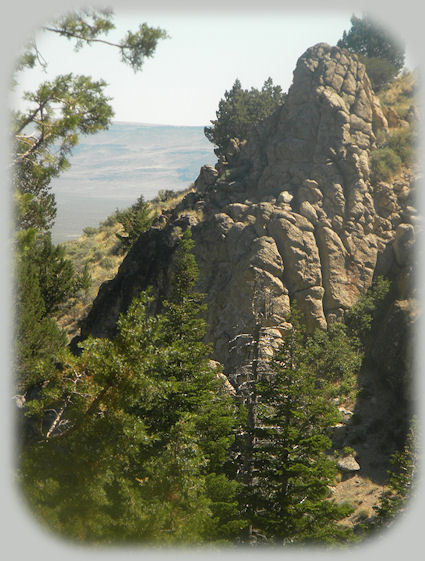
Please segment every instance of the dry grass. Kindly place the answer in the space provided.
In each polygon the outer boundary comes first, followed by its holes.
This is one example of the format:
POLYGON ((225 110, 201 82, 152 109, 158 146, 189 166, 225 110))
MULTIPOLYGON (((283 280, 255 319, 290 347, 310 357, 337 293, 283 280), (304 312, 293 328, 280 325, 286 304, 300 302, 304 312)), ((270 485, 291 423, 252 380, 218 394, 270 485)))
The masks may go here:
MULTIPOLYGON (((91 286, 86 290, 82 290, 73 298, 67 301, 62 307, 56 317, 59 327, 65 331, 70 341, 79 331, 79 321, 86 316, 95 298, 102 283, 115 277, 119 267, 125 256, 125 252, 116 234, 123 233, 122 225, 118 222, 115 213, 103 221, 97 228, 91 227, 84 228, 82 236, 76 240, 69 241, 62 244, 65 250, 65 257, 71 260, 77 272, 82 273, 86 266, 91 279, 91 286)), ((186 189, 175 194, 162 201, 156 200, 151 201, 152 210, 156 214, 160 214, 164 210, 172 209, 182 200, 187 193, 193 190, 192 184, 186 189)))
POLYGON ((415 104, 415 93, 417 80, 417 76, 415 72, 405 72, 398 78, 385 90, 379 94, 379 98, 382 105, 391 107, 402 119, 406 119, 415 104))
POLYGON ((383 486, 373 482, 368 478, 357 474, 352 477, 336 483, 332 490, 332 497, 338 503, 349 502, 353 507, 355 511, 340 523, 346 526, 354 526, 363 522, 374 515, 373 506, 377 504, 380 496, 385 489, 383 486))
POLYGON ((65 256, 72 261, 76 271, 81 273, 86 266, 91 279, 91 286, 86 290, 80 290, 78 294, 63 305, 57 316, 58 326, 66 331, 69 340, 79 332, 79 321, 86 315, 94 300, 102 283, 114 277, 125 255, 122 251, 120 242, 116 235, 122 232, 122 227, 111 215, 97 228, 86 228, 84 234, 76 240, 64 242, 65 256))
POLYGON ((176 192, 174 196, 171 196, 166 199, 162 201, 155 199, 151 202, 152 208, 155 213, 160 214, 162 210, 169 210, 175 208, 189 192, 194 191, 194 187, 195 186, 191 185, 182 191, 176 192))

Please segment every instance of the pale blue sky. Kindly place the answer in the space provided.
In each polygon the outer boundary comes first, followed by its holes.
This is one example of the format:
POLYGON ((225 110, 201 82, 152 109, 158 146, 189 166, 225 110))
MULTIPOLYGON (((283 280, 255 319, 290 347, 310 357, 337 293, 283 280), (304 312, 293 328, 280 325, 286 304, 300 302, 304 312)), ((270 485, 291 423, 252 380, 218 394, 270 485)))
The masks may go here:
POLYGON ((103 45, 93 45, 75 53, 71 42, 52 33, 36 33, 38 48, 49 64, 49 74, 42 74, 40 70, 26 71, 13 99, 17 100, 24 89, 33 90, 37 83, 61 73, 73 72, 86 74, 103 79, 109 84, 106 90, 112 101, 115 112, 114 120, 158 124, 187 125, 206 125, 214 118, 219 101, 238 77, 245 88, 260 87, 269 76, 286 91, 292 82, 292 75, 297 60, 307 48, 319 42, 325 42, 334 45, 351 26, 350 19, 352 11, 322 8, 318 11, 303 11, 268 9, 264 11, 190 11, 182 9, 178 11, 153 9, 124 11, 115 10, 116 30, 108 35, 109 41, 119 40, 128 29, 135 30, 143 22, 166 30, 171 38, 159 42, 154 58, 146 60, 143 70, 136 74, 121 62, 118 51, 103 45))
POLYGON ((171 37, 159 42, 155 57, 146 61, 143 71, 137 74, 120 62, 119 55, 114 49, 101 45, 92 46, 75 53, 70 42, 51 33, 38 33, 37 40, 40 51, 49 63, 49 73, 45 76, 39 71, 28 71, 23 75, 15 99, 23 89, 33 89, 40 80, 62 73, 71 72, 88 74, 96 78, 103 78, 109 85, 106 91, 113 99, 116 120, 161 124, 186 125, 206 125, 214 118, 218 103, 226 89, 230 89, 236 77, 240 79, 243 87, 260 87, 269 76, 286 91, 291 84, 293 71, 297 60, 307 48, 321 41, 334 44, 350 26, 351 12, 340 11, 300 12, 273 11, 241 14, 234 11, 225 16, 214 12, 209 13, 131 12, 120 13, 115 10, 117 30, 108 35, 109 40, 121 37, 127 29, 135 30, 139 23, 146 21, 149 25, 163 27, 171 37))

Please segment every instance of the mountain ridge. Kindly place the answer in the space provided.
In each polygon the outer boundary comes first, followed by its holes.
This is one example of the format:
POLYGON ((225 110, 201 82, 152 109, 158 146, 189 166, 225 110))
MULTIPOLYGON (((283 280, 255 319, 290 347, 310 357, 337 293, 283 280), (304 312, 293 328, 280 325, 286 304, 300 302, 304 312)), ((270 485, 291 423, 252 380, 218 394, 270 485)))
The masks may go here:
POLYGON ((345 313, 380 275, 392 279, 391 293, 372 332, 367 352, 367 367, 359 378, 363 391, 355 404, 341 403, 359 423, 348 422, 338 434, 339 444, 354 446, 359 451, 362 476, 371 477, 381 484, 389 465, 389 451, 396 450, 407 431, 413 403, 409 382, 412 357, 411 338, 415 317, 413 274, 415 231, 418 225, 414 203, 414 172, 405 165, 387 181, 375 179, 370 156, 379 149, 378 137, 391 134, 384 112, 358 59, 338 48, 320 44, 308 50, 298 62, 287 101, 243 143, 234 138, 215 166, 203 165, 193 188, 174 208, 165 209, 147 232, 143 233, 123 261, 115 278, 103 284, 74 344, 88 336, 114 337, 116 321, 140 291, 152 286, 158 312, 162 300, 168 296, 174 267, 176 243, 185 229, 190 228, 195 243, 194 252, 200 271, 199 289, 207 296, 207 341, 213 345, 212 358, 221 363, 225 374, 240 397, 247 395, 253 375, 253 347, 258 348, 257 375, 279 344, 295 299, 310 332, 343 318, 345 313), (315 135, 311 133, 311 123, 315 123, 315 135))
MULTIPOLYGON (((371 183, 369 153, 375 142, 375 132, 388 130, 387 121, 372 91, 363 66, 354 58, 349 59, 337 48, 319 44, 300 58, 286 103, 242 145, 232 142, 226 155, 219 160, 215 167, 204 165, 195 184, 195 193, 189 193, 172 214, 164 213, 157 221, 156 228, 180 223, 185 216, 199 247, 208 244, 208 240, 239 230, 250 233, 252 240, 272 236, 274 245, 269 258, 278 262, 263 265, 284 274, 285 290, 281 287, 280 293, 288 304, 288 295, 308 291, 299 302, 312 326, 325 327, 328 314, 338 315, 353 304, 357 296, 370 286, 378 256, 395 236, 398 225, 409 221, 409 196, 399 201, 383 182, 378 182, 376 189, 371 183), (318 133, 325 136, 314 144, 309 128, 302 130, 302 124, 323 120, 318 133), (297 237, 310 249, 308 254, 300 247, 294 252, 297 237), (335 69, 335 53, 341 61, 339 75, 335 69), (348 70, 347 66, 359 74, 356 81, 348 70), (332 71, 333 75, 328 84, 322 79, 332 71), (344 88, 339 96, 335 83, 344 88), (202 210, 205 218, 199 219, 197 212, 202 210), (351 103, 352 111, 347 111, 346 103, 351 103), (345 85, 341 76, 348 72, 345 85), (209 236, 201 231, 210 228, 209 236), (287 266, 283 273, 282 262, 287 266)), ((407 173, 396 188, 404 193, 414 179, 407 173)), ((208 274, 201 265, 201 287, 206 288, 208 274)), ((198 261, 203 261, 202 250, 197 250, 198 261)), ((210 268, 216 274, 215 265, 210 268)))

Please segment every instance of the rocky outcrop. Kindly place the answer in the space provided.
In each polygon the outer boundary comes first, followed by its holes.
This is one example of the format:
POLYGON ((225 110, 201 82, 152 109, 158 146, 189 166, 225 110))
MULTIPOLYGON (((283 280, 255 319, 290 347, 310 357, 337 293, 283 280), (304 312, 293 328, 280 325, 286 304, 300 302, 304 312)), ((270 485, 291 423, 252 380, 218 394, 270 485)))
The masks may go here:
POLYGON ((159 297, 166 295, 175 242, 182 230, 190 226, 195 243, 195 255, 200 268, 199 288, 207 298, 208 340, 213 343, 215 360, 220 361, 235 388, 243 385, 249 375, 254 343, 260 355, 267 356, 278 343, 290 311, 290 302, 294 298, 305 315, 309 329, 322 328, 342 315, 370 286, 377 268, 389 270, 395 262, 400 269, 407 266, 407 253, 412 237, 412 212, 409 174, 400 177, 397 189, 386 183, 371 184, 368 155, 375 145, 376 133, 388 125, 362 64, 344 50, 320 43, 308 50, 298 61, 285 104, 255 130, 247 141, 242 143, 234 139, 215 167, 204 165, 195 183, 195 190, 187 195, 172 212, 160 216, 150 231, 144 234, 125 259, 116 278, 101 290, 83 329, 83 336, 90 332, 100 336, 111 336, 119 313, 125 310, 134 294, 151 284, 155 286, 159 297))

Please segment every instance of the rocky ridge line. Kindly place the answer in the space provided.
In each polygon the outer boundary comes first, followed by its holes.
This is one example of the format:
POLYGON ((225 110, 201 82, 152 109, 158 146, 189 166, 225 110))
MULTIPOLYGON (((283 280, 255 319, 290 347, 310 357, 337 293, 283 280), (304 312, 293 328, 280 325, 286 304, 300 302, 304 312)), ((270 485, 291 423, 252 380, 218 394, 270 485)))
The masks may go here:
POLYGON ((214 344, 214 359, 222 363, 226 374, 236 388, 242 388, 250 376, 254 332, 260 358, 269 356, 278 343, 290 310, 290 300, 294 297, 305 315, 309 329, 326 328, 328 322, 339 318, 370 286, 377 271, 385 273, 395 269, 410 272, 410 255, 414 237, 410 174, 406 172, 393 186, 385 183, 371 184, 368 153, 374 148, 378 131, 387 129, 387 121, 373 92, 363 65, 355 57, 336 47, 319 44, 307 50, 298 61, 286 102, 243 143, 233 140, 215 167, 203 166, 195 183, 195 191, 188 194, 176 208, 160 216, 152 229, 142 235, 124 261, 115 279, 103 285, 82 330, 82 335, 109 336, 113 334, 116 321, 139 291, 152 284, 158 299, 166 295, 172 271, 175 244, 182 230, 190 226, 195 243, 195 253, 200 269, 199 289, 206 294, 208 309, 208 340, 214 344))

